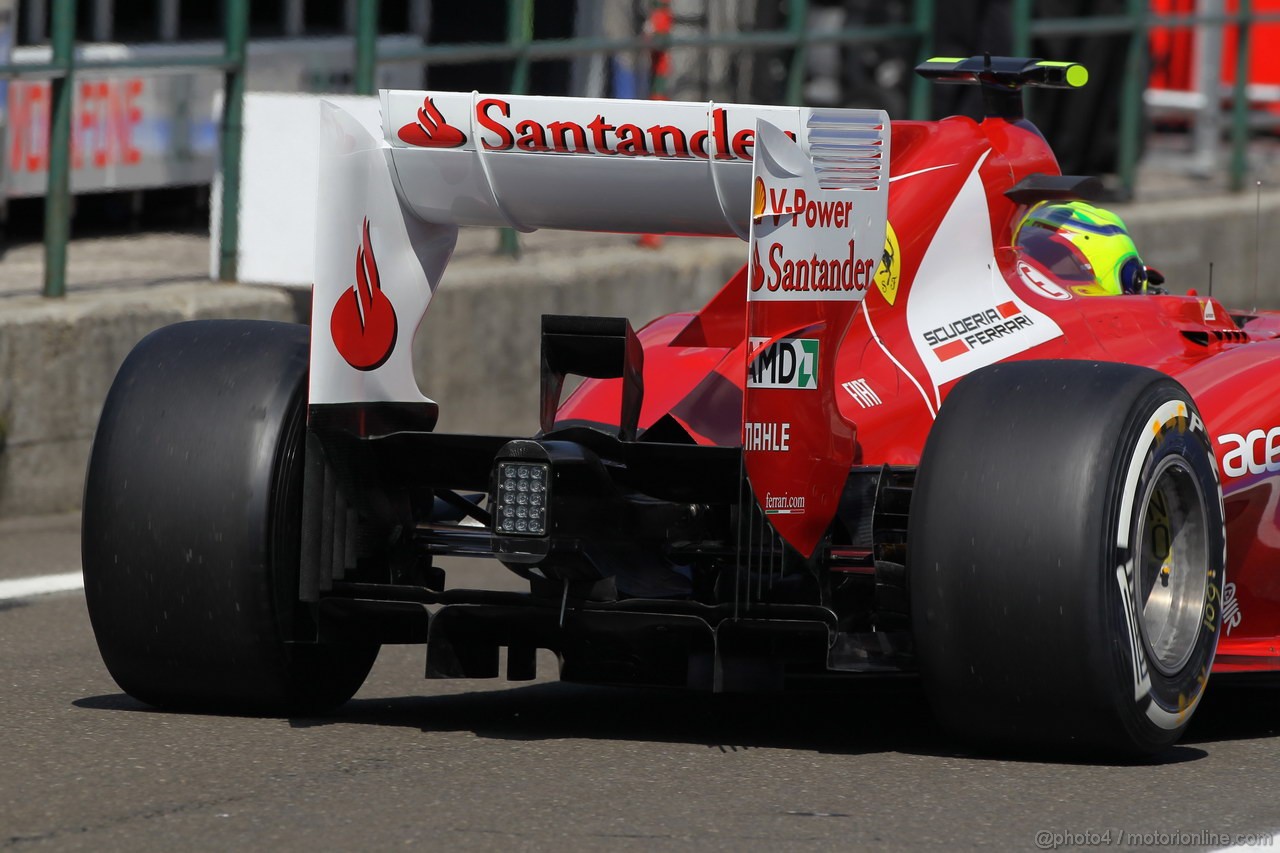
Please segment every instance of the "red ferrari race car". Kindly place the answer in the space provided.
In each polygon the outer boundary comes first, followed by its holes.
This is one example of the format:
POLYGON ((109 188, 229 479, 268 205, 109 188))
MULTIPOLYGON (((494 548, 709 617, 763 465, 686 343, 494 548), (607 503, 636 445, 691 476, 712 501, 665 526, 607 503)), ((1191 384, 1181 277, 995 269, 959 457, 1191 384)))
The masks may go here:
POLYGON ((327 106, 312 327, 232 320, 177 324, 148 335, 125 361, 107 398, 93 447, 83 511, 84 570, 90 615, 107 668, 126 693, 158 707, 291 714, 329 710, 355 694, 383 643, 425 643, 427 677, 497 677, 503 648, 508 679, 533 678, 537 648, 555 652, 563 680, 731 691, 777 689, 814 677, 918 674, 940 721, 965 737, 996 744, 1035 742, 1150 754, 1176 741, 1199 704, 1211 673, 1280 669, 1277 499, 1280 458, 1280 315, 1232 313, 1211 298, 1162 294, 1116 216, 1087 203, 1096 181, 1061 175, 1051 149, 1022 113, 1023 86, 1079 87, 1088 77, 1080 65, 1015 58, 932 59, 917 70, 940 81, 981 86, 988 117, 892 122, 879 111, 383 91, 380 124, 327 106), (747 263, 700 311, 664 316, 636 332, 625 318, 542 317, 540 431, 531 437, 433 433, 438 407, 415 383, 410 346, 463 225, 736 236, 748 242, 747 263), (528 583, 527 594, 471 589, 436 564, 442 556, 495 558, 528 583), (565 397, 566 377, 586 377, 565 397))

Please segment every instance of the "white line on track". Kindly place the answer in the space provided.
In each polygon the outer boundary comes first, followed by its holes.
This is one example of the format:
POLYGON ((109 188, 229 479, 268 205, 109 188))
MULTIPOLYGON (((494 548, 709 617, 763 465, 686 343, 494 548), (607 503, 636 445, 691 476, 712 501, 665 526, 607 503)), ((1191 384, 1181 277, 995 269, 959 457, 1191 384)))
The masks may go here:
POLYGON ((0 601, 37 596, 51 593, 83 589, 84 584, 82 571, 5 580, 0 580, 0 601))

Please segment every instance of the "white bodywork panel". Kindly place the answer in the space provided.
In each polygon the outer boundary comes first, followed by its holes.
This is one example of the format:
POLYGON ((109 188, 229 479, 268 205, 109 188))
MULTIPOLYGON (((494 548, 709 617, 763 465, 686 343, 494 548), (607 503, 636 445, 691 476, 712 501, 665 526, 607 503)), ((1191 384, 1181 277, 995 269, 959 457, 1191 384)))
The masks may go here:
POLYGON ((1058 337, 1063 333, 1053 320, 1018 297, 998 270, 990 229, 990 215, 980 173, 981 159, 958 192, 922 259, 907 305, 907 322, 918 353, 934 385, 934 403, 940 405, 942 384, 1058 337), (977 314, 973 306, 984 306, 977 314))

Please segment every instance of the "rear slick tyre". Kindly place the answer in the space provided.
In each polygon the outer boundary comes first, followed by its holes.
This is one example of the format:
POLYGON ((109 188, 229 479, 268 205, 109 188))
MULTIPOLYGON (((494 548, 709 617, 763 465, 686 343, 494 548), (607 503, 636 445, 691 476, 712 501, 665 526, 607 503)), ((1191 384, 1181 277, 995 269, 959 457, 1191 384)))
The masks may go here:
POLYGON ((911 510, 908 555, 913 628, 924 686, 938 717, 949 728, 987 745, 1036 744, 1142 755, 1159 752, 1179 739, 1203 694, 1218 642, 1225 559, 1225 541, 1221 493, 1210 439, 1190 396, 1177 382, 1153 370, 1121 364, 1059 361, 1008 363, 985 368, 961 381, 943 404, 922 456, 911 510))
POLYGON ((282 617, 297 599, 308 352, 307 327, 280 323, 229 320, 184 323, 160 329, 142 340, 124 362, 107 397, 92 449, 83 510, 82 549, 87 605, 102 657, 112 677, 126 693, 146 703, 166 709, 283 715, 323 712, 348 700, 362 684, 379 649, 375 644, 309 644, 284 642, 282 617))

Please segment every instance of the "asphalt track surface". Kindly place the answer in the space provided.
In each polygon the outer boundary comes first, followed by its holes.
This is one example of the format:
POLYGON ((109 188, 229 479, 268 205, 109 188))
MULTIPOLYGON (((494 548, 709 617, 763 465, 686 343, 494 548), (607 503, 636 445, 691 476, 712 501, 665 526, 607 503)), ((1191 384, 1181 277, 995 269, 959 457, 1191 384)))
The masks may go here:
MULTIPOLYGON (((13 850, 596 850, 687 850, 1010 849, 1173 846, 1213 848, 1280 830, 1280 692, 1214 685, 1183 743, 1156 763, 1129 765, 1025 755, 994 758, 973 754, 935 729, 921 697, 910 683, 868 684, 852 692, 755 697, 594 688, 557 683, 551 658, 542 658, 539 681, 519 686, 497 681, 425 681, 419 647, 386 647, 365 687, 349 705, 327 718, 277 719, 182 715, 154 711, 119 692, 98 658, 81 590, 0 601, 0 849, 13 850)), ((0 580, 73 572, 79 565, 77 518, 0 521, 0 580)), ((474 564, 478 572, 501 583, 501 571, 474 564)))

